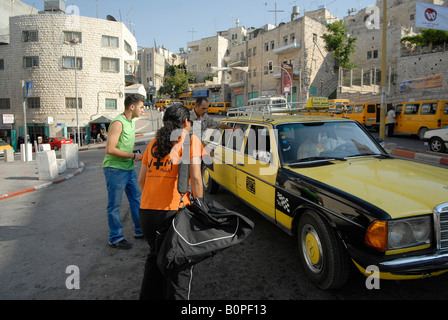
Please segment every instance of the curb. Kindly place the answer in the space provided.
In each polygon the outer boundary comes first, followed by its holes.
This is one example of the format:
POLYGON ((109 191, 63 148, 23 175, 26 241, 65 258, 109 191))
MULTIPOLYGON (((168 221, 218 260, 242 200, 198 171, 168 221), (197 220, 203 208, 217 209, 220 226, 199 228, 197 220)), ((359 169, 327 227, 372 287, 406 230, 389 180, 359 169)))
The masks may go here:
POLYGON ((53 181, 37 186, 29 188, 14 192, 4 194, 0 195, 0 200, 2 200, 10 198, 24 194, 35 191, 43 189, 63 182, 68 180, 73 177, 80 174, 84 170, 85 166, 84 162, 79 162, 79 168, 75 171, 73 173, 69 174, 63 178, 53 181))
POLYGON ((428 152, 420 151, 414 151, 410 149, 404 148, 398 148, 393 150, 392 154, 397 156, 414 159, 415 160, 426 162, 433 164, 442 165, 448 166, 448 155, 444 156, 442 156, 428 152))

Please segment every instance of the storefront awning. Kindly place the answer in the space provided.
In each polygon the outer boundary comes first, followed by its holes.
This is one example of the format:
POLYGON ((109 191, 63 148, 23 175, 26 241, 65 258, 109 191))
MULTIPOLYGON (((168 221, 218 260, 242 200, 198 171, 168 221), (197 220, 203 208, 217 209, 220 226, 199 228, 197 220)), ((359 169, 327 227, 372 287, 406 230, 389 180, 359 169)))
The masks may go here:
POLYGON ((113 122, 111 121, 114 120, 105 116, 101 116, 96 119, 89 122, 92 124, 96 124, 107 123, 113 122))
POLYGON ((125 87, 125 94, 140 94, 146 97, 146 90, 142 84, 136 84, 132 85, 125 87))

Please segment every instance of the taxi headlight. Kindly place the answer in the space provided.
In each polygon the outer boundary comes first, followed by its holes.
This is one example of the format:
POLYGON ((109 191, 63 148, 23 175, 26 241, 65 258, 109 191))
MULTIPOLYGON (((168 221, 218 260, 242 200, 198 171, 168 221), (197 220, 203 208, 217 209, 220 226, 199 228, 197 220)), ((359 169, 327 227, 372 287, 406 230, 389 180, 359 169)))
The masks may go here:
POLYGON ((425 217, 422 217, 405 219, 393 221, 394 220, 388 221, 388 249, 398 249, 427 244, 431 242, 432 231, 431 224, 431 219, 430 215, 425 217))

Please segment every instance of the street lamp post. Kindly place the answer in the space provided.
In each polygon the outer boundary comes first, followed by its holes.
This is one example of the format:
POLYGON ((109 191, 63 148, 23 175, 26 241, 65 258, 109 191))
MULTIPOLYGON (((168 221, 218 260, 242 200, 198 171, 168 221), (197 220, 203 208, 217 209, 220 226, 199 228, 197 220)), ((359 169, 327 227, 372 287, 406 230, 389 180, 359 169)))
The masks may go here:
POLYGON ((290 80, 290 87, 289 85, 290 91, 290 101, 292 104, 292 86, 293 82, 291 74, 283 67, 277 66, 271 66, 274 67, 279 68, 285 72, 288 76, 290 80))
POLYGON ((382 61, 381 84, 381 99, 380 114, 380 118, 379 137, 385 141, 385 128, 386 106, 386 69, 387 47, 387 0, 383 0, 383 15, 382 38, 382 61))
POLYGON ((69 41, 69 43, 75 45, 74 48, 74 56, 75 76, 75 89, 76 109, 76 118, 77 128, 76 141, 79 147, 80 145, 81 147, 80 138, 79 117, 79 106, 78 91, 77 72, 77 59, 76 44, 80 43, 79 42, 78 39, 73 39, 69 41))

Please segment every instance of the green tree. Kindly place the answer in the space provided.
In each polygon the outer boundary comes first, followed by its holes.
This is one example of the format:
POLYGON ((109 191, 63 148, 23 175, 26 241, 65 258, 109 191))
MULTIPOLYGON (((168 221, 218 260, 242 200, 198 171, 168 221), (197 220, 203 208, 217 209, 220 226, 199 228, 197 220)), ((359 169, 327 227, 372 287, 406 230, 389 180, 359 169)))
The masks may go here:
POLYGON ((195 80, 195 76, 191 73, 186 71, 185 65, 181 65, 177 66, 170 66, 166 67, 165 72, 165 85, 158 90, 160 95, 168 94, 172 98, 178 98, 180 94, 186 91, 187 84, 195 80))
POLYGON ((332 52, 335 59, 335 69, 338 69, 340 67, 351 69, 355 68, 356 66, 350 59, 350 57, 353 53, 355 49, 355 43, 357 39, 349 36, 347 27, 345 25, 342 21, 337 21, 327 25, 327 31, 329 31, 320 37, 325 40, 325 48, 328 52, 332 52))
POLYGON ((416 35, 412 36, 403 37, 400 41, 403 43, 414 44, 412 45, 432 47, 434 45, 442 45, 448 42, 448 33, 447 31, 431 29, 421 29, 421 33, 416 35))

